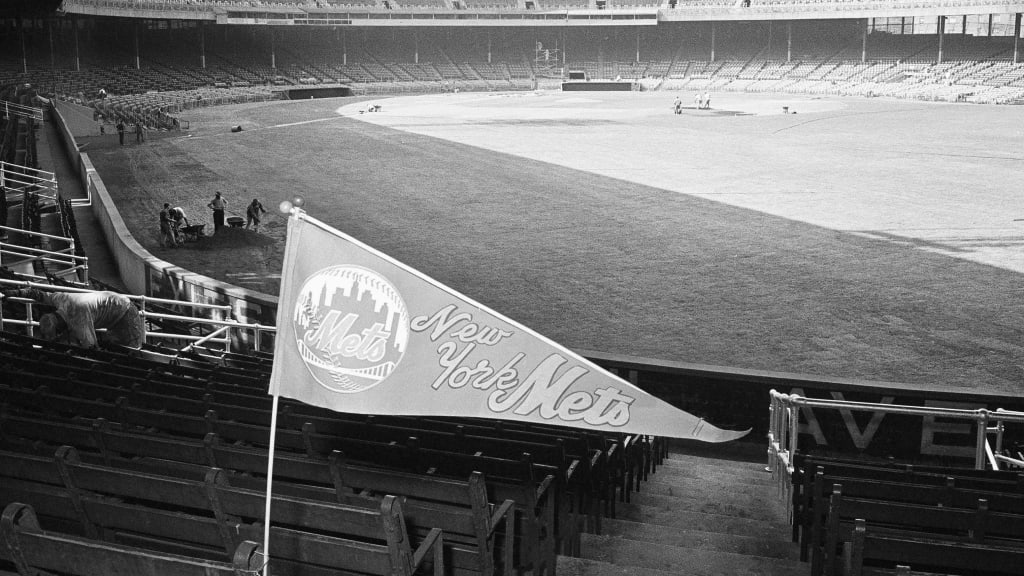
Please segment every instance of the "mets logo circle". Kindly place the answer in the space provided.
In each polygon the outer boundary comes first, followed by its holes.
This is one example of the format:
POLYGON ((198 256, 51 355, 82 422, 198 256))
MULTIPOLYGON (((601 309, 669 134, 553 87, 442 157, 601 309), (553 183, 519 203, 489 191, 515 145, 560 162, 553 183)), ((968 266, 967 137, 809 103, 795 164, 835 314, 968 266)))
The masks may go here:
POLYGON ((384 381, 396 368, 403 356, 409 341, 409 314, 402 297, 389 281, 374 271, 358 266, 340 265, 323 269, 307 278, 298 295, 292 319, 299 353, 313 377, 324 387, 335 392, 352 393, 364 391, 384 381))

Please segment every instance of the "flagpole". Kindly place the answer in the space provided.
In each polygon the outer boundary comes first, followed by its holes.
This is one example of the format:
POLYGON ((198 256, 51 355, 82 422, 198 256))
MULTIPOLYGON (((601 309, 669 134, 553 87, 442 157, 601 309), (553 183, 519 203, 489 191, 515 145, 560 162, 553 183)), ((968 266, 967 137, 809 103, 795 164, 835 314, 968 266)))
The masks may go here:
MULTIPOLYGON (((272 488, 278 413, 279 409, 279 400, 280 396, 277 389, 272 386, 272 407, 268 456, 264 523, 263 544, 263 552, 264 560, 262 568, 262 576, 270 576, 269 564, 270 560, 269 544, 271 521, 272 488)), ((296 196, 294 199, 281 202, 279 208, 282 213, 288 214, 290 218, 300 219, 305 212, 300 208, 304 204, 302 197, 296 196)), ((291 227, 289 225, 289 236, 291 227)))
POLYGON ((268 456, 265 509, 263 543, 263 553, 264 559, 262 576, 269 576, 270 547, 269 542, 271 519, 272 488, 276 435, 278 411, 279 400, 280 396, 276 392, 273 396, 269 451, 268 456))

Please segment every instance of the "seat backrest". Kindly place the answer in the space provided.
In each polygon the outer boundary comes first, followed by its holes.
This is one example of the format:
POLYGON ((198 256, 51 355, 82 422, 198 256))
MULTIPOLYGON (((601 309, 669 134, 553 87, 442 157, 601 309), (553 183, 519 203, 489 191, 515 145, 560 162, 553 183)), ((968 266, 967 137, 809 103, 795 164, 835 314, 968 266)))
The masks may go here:
POLYGON ((6 543, 7 554, 21 574, 32 574, 39 570, 58 572, 75 576, 108 576, 112 574, 131 574, 135 576, 237 576, 259 570, 262 557, 258 544, 250 541, 243 542, 236 550, 232 563, 212 561, 178 555, 155 552, 127 546, 102 542, 80 537, 43 531, 32 507, 21 503, 11 503, 6 507, 0 520, 0 530, 6 543))

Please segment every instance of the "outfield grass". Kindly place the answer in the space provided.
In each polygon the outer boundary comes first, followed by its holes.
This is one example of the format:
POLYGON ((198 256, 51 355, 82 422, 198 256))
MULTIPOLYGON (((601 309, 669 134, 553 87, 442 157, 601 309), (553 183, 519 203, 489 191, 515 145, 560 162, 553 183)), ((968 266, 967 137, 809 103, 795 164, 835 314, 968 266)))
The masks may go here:
POLYGON ((1024 201, 1014 188, 1020 187, 1023 109, 855 100, 787 99, 799 115, 778 115, 782 99, 715 94, 716 113, 668 114, 672 93, 625 97, 473 97, 384 100, 384 113, 361 115, 343 99, 221 107, 193 113, 191 134, 124 148, 94 141, 91 155, 139 240, 156 255, 189 269, 251 288, 277 293, 285 218, 274 214, 265 223, 265 237, 235 233, 194 248, 173 251, 158 249, 156 214, 164 201, 185 206, 193 220, 210 221, 206 203, 220 189, 238 214, 254 195, 271 209, 282 199, 301 194, 310 213, 569 347, 707 364, 923 384, 1017 394, 1024 375, 1024 307, 1020 306, 1024 201))

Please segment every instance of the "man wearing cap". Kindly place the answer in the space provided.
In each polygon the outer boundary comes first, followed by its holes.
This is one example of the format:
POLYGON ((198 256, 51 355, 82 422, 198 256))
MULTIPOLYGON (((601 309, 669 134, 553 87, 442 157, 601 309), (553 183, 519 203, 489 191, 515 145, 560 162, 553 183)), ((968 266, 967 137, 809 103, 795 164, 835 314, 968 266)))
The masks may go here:
POLYGON ((215 232, 224 226, 224 213, 227 202, 222 196, 221 192, 217 191, 214 198, 207 206, 213 211, 214 229, 215 232))
POLYGON ((55 308, 54 312, 44 314, 39 320, 42 337, 47 340, 65 340, 69 343, 88 348, 97 347, 99 343, 117 345, 136 349, 141 348, 145 338, 145 324, 139 310, 126 295, 107 291, 85 292, 46 292, 33 288, 2 292, 4 296, 27 298, 55 308), (107 329, 98 340, 96 329, 107 329))

